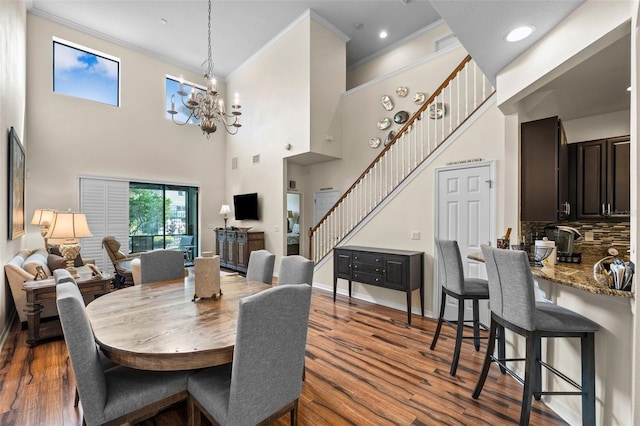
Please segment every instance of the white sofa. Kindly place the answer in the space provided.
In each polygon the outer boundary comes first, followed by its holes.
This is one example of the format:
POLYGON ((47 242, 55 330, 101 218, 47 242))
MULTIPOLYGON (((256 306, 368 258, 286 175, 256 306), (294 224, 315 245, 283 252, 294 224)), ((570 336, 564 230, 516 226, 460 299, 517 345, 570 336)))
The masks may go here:
MULTIPOLYGON (((48 277, 53 275, 48 265, 48 259, 49 253, 43 248, 34 250, 22 249, 4 266, 6 278, 9 284, 12 295, 20 321, 24 324, 27 320, 25 309, 26 307, 26 294, 22 287, 23 283, 28 280, 33 280, 36 274, 36 267, 41 266, 48 277)), ((44 304, 40 317, 42 319, 50 317, 54 317, 58 316, 55 300, 44 304)), ((93 259, 84 259, 84 263, 94 263, 93 259)))
MULTIPOLYGON (((48 277, 52 275, 47 264, 48 253, 44 248, 35 250, 23 249, 5 264, 5 275, 9 284, 18 315, 21 322, 25 322, 27 318, 25 310, 26 304, 26 294, 22 288, 23 283, 28 280, 33 280, 36 273, 36 267, 41 265, 48 277)), ((44 304, 41 314, 41 319, 57 316, 57 310, 55 304, 55 299, 50 303, 44 304)))

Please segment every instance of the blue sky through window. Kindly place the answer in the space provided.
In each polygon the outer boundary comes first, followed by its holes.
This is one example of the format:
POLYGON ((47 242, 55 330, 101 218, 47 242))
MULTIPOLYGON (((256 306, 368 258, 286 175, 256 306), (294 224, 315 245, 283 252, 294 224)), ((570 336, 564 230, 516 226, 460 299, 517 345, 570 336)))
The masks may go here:
MULTIPOLYGON (((189 111, 182 103, 180 95, 177 93, 180 89, 180 82, 170 77, 166 77, 166 106, 165 110, 167 111, 171 109, 171 98, 174 94, 175 105, 176 111, 179 113, 174 116, 174 120, 180 123, 184 123, 189 115, 189 111)), ((191 93, 193 85, 186 82, 184 82, 184 91, 187 93, 191 93)), ((200 121, 192 117, 189 121, 189 123, 199 125, 200 121)), ((195 88, 197 93, 207 94, 204 90, 196 86, 195 88)), ((166 113, 166 118, 171 120, 171 114, 166 113)), ((184 97, 186 103, 188 95, 184 97)))
POLYGON ((119 106, 119 61, 110 59, 54 41, 54 92, 91 100, 115 106, 119 106))

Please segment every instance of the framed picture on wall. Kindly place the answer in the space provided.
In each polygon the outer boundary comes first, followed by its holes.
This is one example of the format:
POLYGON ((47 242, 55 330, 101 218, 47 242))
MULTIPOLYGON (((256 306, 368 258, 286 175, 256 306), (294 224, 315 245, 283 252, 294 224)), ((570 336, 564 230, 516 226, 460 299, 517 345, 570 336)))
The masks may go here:
POLYGON ((8 188, 8 236, 11 241, 25 234, 25 154, 24 149, 14 128, 12 126, 9 133, 8 178, 9 185, 8 188))

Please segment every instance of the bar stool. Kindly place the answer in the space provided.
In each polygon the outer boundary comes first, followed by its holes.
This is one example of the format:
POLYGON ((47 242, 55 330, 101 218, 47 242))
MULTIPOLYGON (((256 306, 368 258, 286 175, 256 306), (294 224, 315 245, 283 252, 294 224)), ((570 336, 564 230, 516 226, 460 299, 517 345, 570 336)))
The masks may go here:
POLYGON ((598 329, 598 324, 572 311, 554 304, 535 301, 534 290, 534 282, 527 255, 524 251, 496 249, 483 245, 482 250, 489 279, 489 288, 491 315, 490 335, 482 371, 472 395, 474 399, 478 399, 482 389, 492 361, 504 367, 509 374, 524 385, 519 426, 528 426, 533 396, 538 401, 542 395, 582 395, 582 425, 596 425, 595 402, 595 333, 598 329), (541 360, 541 338, 565 337, 580 338, 581 344, 581 385, 577 383, 551 366, 541 360), (526 338, 526 357, 522 359, 508 359, 493 356, 494 338, 498 327, 504 327, 526 338), (578 392, 554 392, 542 391, 541 380, 541 370, 542 366, 579 390, 578 392), (506 361, 525 361, 525 375, 524 380, 505 366, 506 361))
MULTIPOLYGON (((480 350, 480 340, 488 337, 480 337, 480 328, 487 329, 479 320, 479 300, 485 300, 489 299, 488 281, 481 279, 465 278, 461 257, 457 241, 435 239, 437 257, 438 275, 442 291, 440 311, 436 329, 430 349, 435 350, 443 322, 456 329, 456 339, 454 352, 450 370, 450 375, 455 376, 457 369, 461 348, 462 340, 473 338, 476 352, 480 350), (458 316, 457 321, 450 321, 444 318, 447 296, 455 298, 458 303, 458 316), (464 300, 471 300, 473 305, 473 320, 464 320, 464 300), (473 336, 463 336, 464 323, 473 323, 473 336)), ((500 338, 499 349, 499 356, 504 357, 504 340, 500 338)))

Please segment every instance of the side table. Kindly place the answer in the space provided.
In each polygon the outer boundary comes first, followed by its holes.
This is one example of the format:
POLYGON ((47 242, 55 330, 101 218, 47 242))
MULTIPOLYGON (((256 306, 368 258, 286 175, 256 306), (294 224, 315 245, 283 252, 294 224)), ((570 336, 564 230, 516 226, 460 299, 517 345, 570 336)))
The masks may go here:
MULTIPOLYGON (((26 293, 26 306, 25 310, 27 315, 28 330, 27 345, 31 347, 35 346, 42 340, 62 335, 62 329, 58 320, 45 322, 41 324, 40 315, 43 308, 42 303, 49 302, 55 303, 56 299, 56 285, 53 277, 48 279, 37 281, 25 281, 23 285, 23 289, 26 293)), ((87 280, 77 280, 78 286, 82 295, 92 295, 95 297, 111 292, 112 274, 104 274, 99 277, 93 277, 87 280)))

